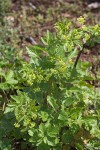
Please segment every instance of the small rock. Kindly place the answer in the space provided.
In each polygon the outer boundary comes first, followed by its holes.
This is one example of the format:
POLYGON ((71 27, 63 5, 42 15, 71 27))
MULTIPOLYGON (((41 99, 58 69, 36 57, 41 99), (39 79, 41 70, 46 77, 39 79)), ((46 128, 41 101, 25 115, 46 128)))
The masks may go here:
POLYGON ((100 7, 100 3, 98 2, 93 2, 95 3, 90 3, 88 6, 88 8, 92 9, 96 9, 100 7))
POLYGON ((32 3, 29 3, 29 4, 32 8, 34 11, 36 9, 36 5, 35 7, 32 3))
POLYGON ((28 42, 32 44, 32 45, 36 45, 37 43, 32 37, 28 37, 24 40, 26 40, 26 42, 28 42))

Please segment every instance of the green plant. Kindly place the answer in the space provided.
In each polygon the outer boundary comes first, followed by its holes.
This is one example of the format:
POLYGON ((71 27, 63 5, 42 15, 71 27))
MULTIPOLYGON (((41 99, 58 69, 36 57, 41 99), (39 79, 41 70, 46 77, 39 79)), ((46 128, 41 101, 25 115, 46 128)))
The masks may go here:
POLYGON ((0 16, 4 16, 5 14, 8 10, 11 3, 11 0, 0 0, 0 16))
POLYGON ((15 90, 18 89, 19 89, 18 86, 18 82, 16 74, 16 70, 17 71, 20 66, 21 68, 22 55, 22 51, 16 51, 16 49, 14 48, 9 47, 11 46, 5 45, 1 42, 0 45, 0 110, 4 111, 6 105, 9 101, 10 100, 10 96, 11 94, 15 94, 16 93, 15 90))
POLYGON ((15 69, 15 75, 17 82, 17 93, 10 96, 10 101, 7 106, 0 122, 2 129, 2 133, 6 134, 1 134, 1 141, 5 138, 11 137, 11 139, 21 140, 22 147, 20 148, 25 149, 28 145, 34 149, 41 150, 70 150, 72 147, 78 150, 89 149, 89 147, 93 147, 92 141, 95 141, 98 150, 100 146, 98 142, 100 136, 99 123, 100 110, 99 109, 99 100, 98 89, 91 85, 91 81, 95 79, 94 78, 91 72, 91 64, 88 62, 81 62, 80 56, 87 46, 93 46, 97 43, 100 43, 100 28, 98 25, 92 26, 88 26, 84 25, 85 19, 81 17, 77 20, 80 27, 72 28, 71 22, 67 20, 67 21, 57 23, 55 26, 57 33, 54 35, 48 31, 47 32, 46 37, 42 39, 43 44, 32 47, 27 48, 27 52, 30 58, 30 63, 25 62, 21 60, 21 65, 15 69), (6 133, 8 127, 5 126, 5 120, 9 123, 11 123, 12 128, 6 133), (26 144, 23 148, 23 140, 26 144))

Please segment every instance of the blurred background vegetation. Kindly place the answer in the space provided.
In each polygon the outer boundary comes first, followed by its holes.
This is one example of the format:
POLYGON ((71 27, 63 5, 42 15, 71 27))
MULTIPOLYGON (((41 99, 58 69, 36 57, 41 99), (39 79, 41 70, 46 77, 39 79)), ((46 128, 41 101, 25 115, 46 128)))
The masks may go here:
POLYGON ((8 44, 14 47, 21 48, 26 48, 24 47, 30 44, 36 44, 45 33, 47 29, 53 32, 54 32, 54 28, 53 27, 56 22, 67 18, 68 19, 73 20, 73 22, 75 22, 77 17, 81 16, 85 16, 87 21, 87 24, 100 24, 100 8, 92 8, 88 7, 89 5, 89 0, 88 1, 82 0, 0 0, 0 42, 6 44, 8 44))

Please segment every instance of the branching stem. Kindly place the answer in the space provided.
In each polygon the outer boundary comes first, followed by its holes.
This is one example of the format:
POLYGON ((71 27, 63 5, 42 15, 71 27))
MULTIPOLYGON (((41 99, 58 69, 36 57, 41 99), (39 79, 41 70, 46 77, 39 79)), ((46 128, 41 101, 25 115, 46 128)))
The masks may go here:
POLYGON ((76 68, 78 62, 82 53, 84 49, 84 45, 83 48, 78 54, 76 60, 74 64, 74 68, 76 68))

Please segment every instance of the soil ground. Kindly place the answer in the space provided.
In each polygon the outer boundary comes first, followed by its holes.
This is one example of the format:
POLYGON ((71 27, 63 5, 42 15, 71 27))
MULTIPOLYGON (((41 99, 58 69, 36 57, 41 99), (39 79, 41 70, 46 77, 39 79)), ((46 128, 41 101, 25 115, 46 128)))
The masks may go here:
POLYGON ((44 35, 47 30, 50 30, 52 33, 54 30, 54 24, 58 21, 62 20, 66 18, 71 20, 76 21, 77 17, 81 16, 85 16, 87 21, 87 24, 92 24, 92 25, 96 24, 100 24, 100 9, 90 9, 89 10, 87 1, 77 0, 31 0, 13 0, 13 1, 10 5, 8 11, 3 19, 3 23, 4 22, 2 29, 7 31, 11 29, 12 29, 8 35, 8 37, 6 36, 4 32, 3 38, 5 39, 5 42, 7 42, 11 44, 16 47, 20 47, 23 48, 29 44, 34 44, 35 41, 38 42, 40 41, 41 36, 45 36, 44 35), (5 24, 5 28, 4 29, 4 23, 5 24), (31 40, 30 38, 31 36, 31 40))

